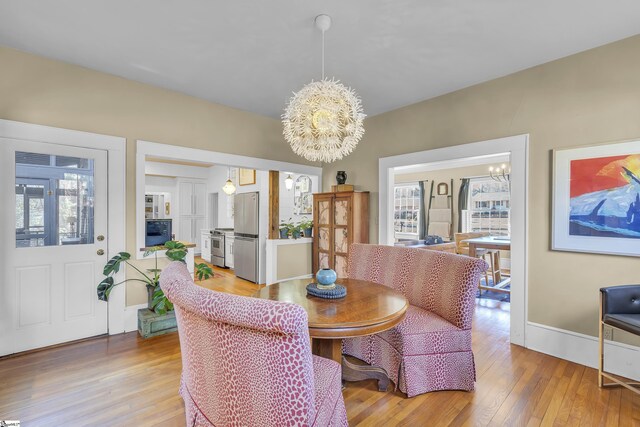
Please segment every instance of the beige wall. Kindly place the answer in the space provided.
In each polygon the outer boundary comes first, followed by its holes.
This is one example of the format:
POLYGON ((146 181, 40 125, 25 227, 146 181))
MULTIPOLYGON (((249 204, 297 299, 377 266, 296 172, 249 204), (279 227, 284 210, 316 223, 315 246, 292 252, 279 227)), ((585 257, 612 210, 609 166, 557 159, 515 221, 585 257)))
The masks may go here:
POLYGON ((277 280, 312 274, 312 244, 293 244, 291 245, 280 245, 276 246, 278 252, 277 257, 277 280))
POLYGON ((530 321, 591 335, 597 335, 598 288, 609 285, 637 283, 640 266, 638 258, 550 251, 551 173, 551 154, 553 149, 628 139, 640 138, 640 35, 542 65, 524 71, 374 117, 365 121, 366 132, 355 152, 341 161, 324 166, 324 188, 333 183, 336 170, 346 170, 349 182, 372 192, 371 209, 371 241, 378 241, 378 158, 526 133, 530 134, 529 179, 529 237, 528 250, 529 272, 528 317, 530 321))
MULTIPOLYGON (((306 163, 293 153, 282 137, 280 121, 204 101, 196 98, 87 69, 6 48, 0 46, 0 118, 5 119, 124 137, 127 137, 127 239, 126 250, 133 253, 136 249, 135 238, 135 140, 140 139, 161 143, 298 163, 306 163)), ((144 287, 131 284, 128 288, 128 305, 145 301, 144 287)))

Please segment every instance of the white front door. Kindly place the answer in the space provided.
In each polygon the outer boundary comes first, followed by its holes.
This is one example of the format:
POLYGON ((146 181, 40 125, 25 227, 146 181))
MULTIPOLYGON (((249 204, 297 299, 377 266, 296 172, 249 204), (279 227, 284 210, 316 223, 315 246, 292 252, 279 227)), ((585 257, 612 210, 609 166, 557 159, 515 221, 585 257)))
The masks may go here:
POLYGON ((97 300, 96 287, 102 277, 102 269, 107 260, 107 151, 55 144, 0 138, 0 158, 3 166, 0 175, 1 196, 0 223, 1 230, 0 255, 3 262, 0 286, 0 356, 107 333, 107 303, 97 300))

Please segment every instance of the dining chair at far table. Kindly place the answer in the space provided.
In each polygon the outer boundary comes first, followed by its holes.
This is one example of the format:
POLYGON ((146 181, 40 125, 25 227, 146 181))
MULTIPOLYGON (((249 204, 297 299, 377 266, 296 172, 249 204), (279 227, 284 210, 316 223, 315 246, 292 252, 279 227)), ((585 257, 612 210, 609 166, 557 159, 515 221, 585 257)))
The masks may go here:
POLYGON ((183 367, 179 394, 184 398, 187 426, 348 426, 342 393, 341 366, 337 362, 316 356, 311 353, 307 314, 303 308, 295 304, 233 295, 205 289, 195 284, 184 263, 174 262, 161 271, 160 285, 167 297, 174 305, 177 320, 183 367))
MULTIPOLYGON (((457 254, 469 256, 469 244, 465 240, 481 237, 486 237, 491 234, 488 232, 467 232, 463 233, 457 231, 454 235, 454 240, 456 244, 456 252, 457 254)), ((495 276, 496 257, 500 256, 499 251, 481 248, 476 251, 476 257, 481 258, 488 262, 493 280, 494 285, 496 283, 495 276)), ((490 283, 488 273, 489 269, 484 272, 485 282, 485 286, 490 286, 490 283)))
POLYGON ((614 386, 622 386, 640 395, 640 383, 625 381, 609 373, 604 370, 604 330, 605 326, 611 327, 622 330, 633 335, 640 336, 640 284, 638 285, 626 285, 606 287, 600 289, 600 308, 599 331, 599 362, 598 383, 599 387, 614 386), (607 383, 603 382, 605 378, 613 382, 607 383))

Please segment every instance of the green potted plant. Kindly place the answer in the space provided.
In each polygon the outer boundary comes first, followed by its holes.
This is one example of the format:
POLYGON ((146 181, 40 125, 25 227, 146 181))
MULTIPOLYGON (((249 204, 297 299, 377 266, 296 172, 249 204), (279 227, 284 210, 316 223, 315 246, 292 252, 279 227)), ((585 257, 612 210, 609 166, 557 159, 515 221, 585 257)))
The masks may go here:
POLYGON ((295 226, 292 221, 292 218, 289 218, 288 221, 282 221, 281 220, 279 232, 280 230, 280 237, 281 239, 285 239, 289 238, 292 234, 293 230, 295 226))
POLYGON ((305 237, 312 237, 313 223, 314 222, 310 220, 305 216, 303 216, 300 221, 299 226, 303 233, 304 238, 305 237))
MULTIPOLYGON (((169 241, 163 246, 158 246, 145 252, 144 257, 154 253, 155 260, 155 264, 154 268, 150 269, 145 273, 130 262, 131 256, 128 252, 120 252, 109 260, 103 269, 103 273, 106 277, 98 284, 97 289, 98 300, 108 301, 109 296, 114 287, 120 284, 130 281, 134 281, 145 283, 148 294, 148 308, 158 314, 164 314, 173 309, 173 304, 167 299, 159 285, 160 270, 157 264, 157 251, 166 249, 165 254, 170 260, 184 262, 187 254, 187 249, 183 243, 175 241, 169 241), (138 272, 142 276, 139 278, 128 278, 116 284, 113 276, 120 270, 123 262, 138 272)), ((213 275, 212 269, 205 263, 195 264, 195 277, 199 280, 207 279, 213 275)))
POLYGON ((299 224, 298 225, 294 225, 291 230, 291 235, 293 239, 297 239, 301 237, 302 231, 299 224))

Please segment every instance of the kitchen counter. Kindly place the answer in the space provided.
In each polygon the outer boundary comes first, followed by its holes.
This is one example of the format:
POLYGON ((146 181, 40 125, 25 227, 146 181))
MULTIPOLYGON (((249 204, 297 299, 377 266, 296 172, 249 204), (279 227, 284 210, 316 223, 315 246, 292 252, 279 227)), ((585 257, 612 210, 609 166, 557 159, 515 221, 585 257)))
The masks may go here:
MULTIPOLYGON (((187 266, 188 270, 191 274, 193 276, 195 269, 195 250, 196 244, 194 243, 183 241, 177 241, 184 244, 187 250, 187 254, 185 258, 185 262, 187 266)), ((152 251, 156 252, 159 258, 166 258, 164 251, 167 248, 163 245, 154 246, 141 248, 140 249, 141 252, 145 252, 152 251)))
MULTIPOLYGON (((153 246, 140 248, 140 251, 144 252, 148 251, 157 250, 162 250, 167 248, 163 245, 156 245, 158 246, 153 246)), ((177 241, 184 244, 187 249, 196 247, 196 245, 197 244, 184 241, 177 241)))

